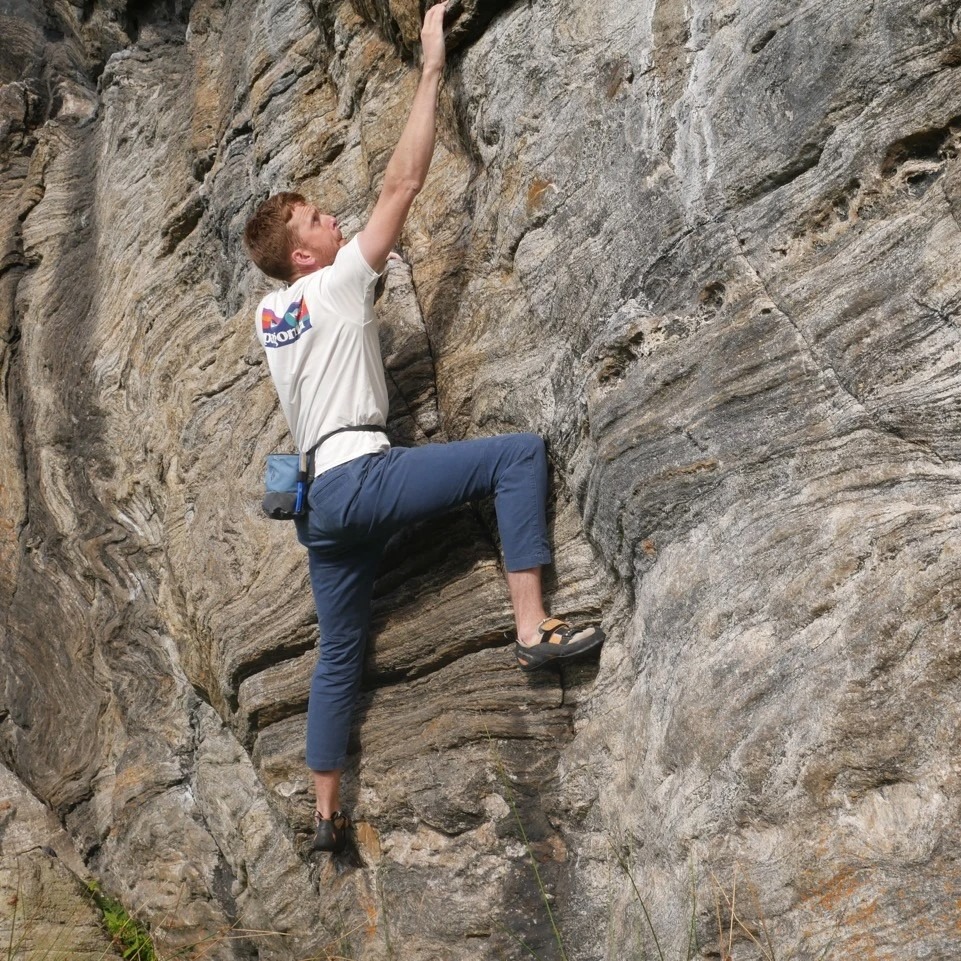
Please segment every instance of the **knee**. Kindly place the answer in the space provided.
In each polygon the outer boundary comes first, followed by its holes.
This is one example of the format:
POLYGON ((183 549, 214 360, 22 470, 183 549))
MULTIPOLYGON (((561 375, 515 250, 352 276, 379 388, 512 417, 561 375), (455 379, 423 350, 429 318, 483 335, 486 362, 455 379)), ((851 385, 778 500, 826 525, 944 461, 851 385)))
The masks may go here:
POLYGON ((545 442, 539 435, 527 432, 500 435, 494 440, 502 468, 517 465, 531 465, 537 470, 546 470, 547 459, 545 442))
POLYGON ((521 433, 516 435, 518 446, 529 456, 542 457, 546 456, 546 447, 544 439, 537 434, 529 433, 521 433))
POLYGON ((328 636, 322 638, 313 676, 315 681, 324 681, 339 685, 352 683, 362 670, 364 650, 364 638, 351 638, 348 643, 336 643, 341 639, 328 636))

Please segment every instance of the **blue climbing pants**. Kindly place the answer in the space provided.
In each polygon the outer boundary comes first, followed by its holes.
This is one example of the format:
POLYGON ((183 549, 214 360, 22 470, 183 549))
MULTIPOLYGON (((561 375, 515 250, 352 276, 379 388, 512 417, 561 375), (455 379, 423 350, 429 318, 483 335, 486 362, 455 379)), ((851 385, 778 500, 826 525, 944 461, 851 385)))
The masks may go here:
POLYGON ((350 723, 358 691, 368 634, 373 586, 384 543, 401 527, 492 494, 507 571, 518 571, 550 563, 545 511, 547 488, 546 452, 542 438, 532 434, 511 435, 411 448, 393 448, 383 453, 362 456, 322 473, 310 484, 308 513, 297 521, 298 538, 308 548, 310 576, 320 627, 320 649, 309 696, 306 758, 309 769, 320 771, 340 769, 345 763, 350 723))

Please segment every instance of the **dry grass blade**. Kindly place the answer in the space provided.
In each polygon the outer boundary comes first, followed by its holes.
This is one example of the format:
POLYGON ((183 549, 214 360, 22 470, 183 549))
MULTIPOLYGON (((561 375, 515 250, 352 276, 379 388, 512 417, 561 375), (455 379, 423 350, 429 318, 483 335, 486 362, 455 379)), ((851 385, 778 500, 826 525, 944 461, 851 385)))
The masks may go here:
POLYGON ((655 945, 659 961, 664 961, 664 956, 654 927, 644 900, 640 893, 629 867, 609 836, 607 839, 610 846, 619 865, 626 875, 631 885, 637 900, 643 913, 655 945))
POLYGON ((513 793, 510 788, 505 768, 491 737, 489 730, 486 730, 487 738, 501 782, 531 864, 542 902, 546 910, 554 938, 559 950, 561 961, 568 961, 562 938, 549 903, 549 898, 538 868, 536 859, 518 810, 513 793))
POLYGON ((691 912, 687 953, 684 961, 691 961, 695 957, 699 950, 696 921, 697 917, 697 887, 696 870, 692 859, 690 863, 691 905, 691 912))
POLYGON ((539 961, 539 958, 535 951, 522 939, 504 925, 492 918, 492 923, 501 930, 511 939, 530 954, 531 956, 539 961))
MULTIPOLYGON (((738 915, 736 908, 737 876, 737 868, 735 864, 731 895, 728 896, 715 874, 711 871, 711 877, 715 887, 719 933, 722 929, 720 903, 717 896, 723 897, 730 915, 730 921, 728 935, 728 944, 725 952, 722 944, 722 961, 727 961, 732 957, 733 949, 733 937, 735 925, 746 934, 749 939, 759 948, 764 961, 775 961, 773 950, 764 946, 750 929, 738 915)), ((765 937, 770 946, 770 940, 765 932, 765 937)))
POLYGON ((767 947, 769 961, 776 961, 775 954, 765 918, 761 908, 758 893, 756 888, 753 884, 748 884, 748 889, 753 899, 755 914, 767 947))
POLYGON ((714 893, 716 920, 718 929, 719 949, 721 956, 721 961, 728 961, 729 953, 725 954, 722 941, 723 937, 723 926, 721 912, 720 900, 721 888, 712 871, 712 879, 715 885, 714 893))
MULTIPOLYGON (((14 935, 17 927, 16 923, 17 915, 22 895, 21 878, 20 862, 18 857, 17 864, 17 888, 12 902, 13 912, 11 919, 10 934, 8 946, 8 959, 12 960, 14 957, 14 935)), ((21 941, 17 941, 18 948, 21 941)), ((20 936, 22 941, 23 935, 20 936)))
POLYGON ((733 936, 735 917, 734 905, 736 901, 737 871, 737 866, 735 863, 732 884, 732 895, 729 903, 730 913, 731 914, 728 939, 728 954, 733 955, 733 936))

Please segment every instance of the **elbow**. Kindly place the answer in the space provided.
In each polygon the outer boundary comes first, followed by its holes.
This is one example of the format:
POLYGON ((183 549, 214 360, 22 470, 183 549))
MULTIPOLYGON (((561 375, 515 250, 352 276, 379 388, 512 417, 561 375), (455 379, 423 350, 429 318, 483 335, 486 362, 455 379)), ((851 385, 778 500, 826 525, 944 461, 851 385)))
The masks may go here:
POLYGON ((387 175, 382 188, 382 193, 394 196, 407 198, 412 200, 421 190, 424 186, 425 178, 407 176, 387 175))

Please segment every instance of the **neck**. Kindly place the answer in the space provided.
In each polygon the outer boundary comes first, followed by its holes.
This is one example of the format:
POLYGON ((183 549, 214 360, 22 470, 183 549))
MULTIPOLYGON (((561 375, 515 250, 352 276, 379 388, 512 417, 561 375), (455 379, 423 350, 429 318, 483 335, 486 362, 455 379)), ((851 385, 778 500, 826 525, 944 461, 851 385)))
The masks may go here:
POLYGON ((296 268, 290 278, 289 284, 301 278, 309 275, 334 263, 332 260, 328 262, 317 262, 313 265, 296 268))
POLYGON ((306 276, 333 264, 335 254, 328 257, 316 258, 310 264, 298 265, 294 265, 294 270, 288 282, 292 283, 302 277, 306 276))

